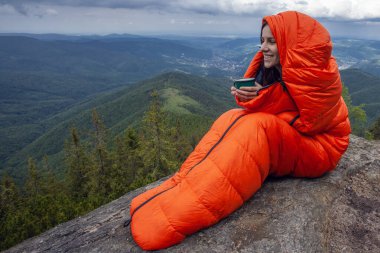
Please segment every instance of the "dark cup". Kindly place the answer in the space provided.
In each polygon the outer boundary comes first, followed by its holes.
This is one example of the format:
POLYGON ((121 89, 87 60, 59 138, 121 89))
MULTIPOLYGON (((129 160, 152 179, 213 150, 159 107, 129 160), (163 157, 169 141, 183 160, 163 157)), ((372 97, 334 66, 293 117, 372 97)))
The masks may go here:
POLYGON ((244 78, 235 80, 234 81, 233 85, 238 89, 240 89, 240 87, 254 86, 255 84, 255 78, 244 78))

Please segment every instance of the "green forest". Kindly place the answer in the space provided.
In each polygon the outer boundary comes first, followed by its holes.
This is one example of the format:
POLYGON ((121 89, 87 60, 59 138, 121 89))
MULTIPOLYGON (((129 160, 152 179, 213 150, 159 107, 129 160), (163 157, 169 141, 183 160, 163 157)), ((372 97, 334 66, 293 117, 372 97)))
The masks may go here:
POLYGON ((40 161, 35 161, 31 156, 28 160, 28 173, 24 184, 19 187, 9 175, 3 176, 0 187, 0 249, 5 249, 25 239, 38 234, 60 223, 67 221, 90 211, 121 196, 127 192, 155 181, 174 172, 192 150, 199 137, 194 136, 190 139, 184 139, 179 121, 170 126, 168 115, 163 112, 159 96, 157 91, 152 91, 149 108, 145 113, 139 129, 127 128, 122 135, 111 140, 104 125, 97 111, 93 108, 92 115, 92 129, 88 131, 92 138, 84 140, 76 128, 71 128, 71 135, 65 142, 64 149, 65 171, 64 178, 59 179, 50 164, 47 155, 40 161), (39 169, 37 164, 43 164, 39 169))

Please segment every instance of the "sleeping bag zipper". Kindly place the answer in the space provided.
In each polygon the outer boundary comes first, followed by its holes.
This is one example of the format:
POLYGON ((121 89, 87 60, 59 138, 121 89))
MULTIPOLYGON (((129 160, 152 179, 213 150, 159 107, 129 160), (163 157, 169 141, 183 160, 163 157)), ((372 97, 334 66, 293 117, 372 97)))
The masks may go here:
MULTIPOLYGON (((218 141, 219 142, 216 142, 208 152, 201 161, 200 161, 191 168, 190 168, 186 174, 187 176, 190 171, 191 171, 197 166, 204 161, 215 148, 216 146, 220 144, 220 143, 231 128, 238 120, 244 116, 248 115, 249 114, 245 114, 241 115, 234 120, 225 131, 218 141)), ((128 226, 131 222, 134 214, 142 207, 155 198, 167 191, 173 188, 179 184, 176 184, 176 185, 157 193, 148 199, 146 200, 137 207, 136 208, 129 219, 126 220, 124 224, 124 227, 128 226)))

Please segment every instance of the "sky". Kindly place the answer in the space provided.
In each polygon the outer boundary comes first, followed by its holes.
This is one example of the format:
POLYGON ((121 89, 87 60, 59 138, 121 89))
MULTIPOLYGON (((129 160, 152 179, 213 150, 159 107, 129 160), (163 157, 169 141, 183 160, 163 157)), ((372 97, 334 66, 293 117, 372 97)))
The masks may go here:
POLYGON ((112 34, 164 35, 211 36, 236 36, 251 37, 258 36, 262 17, 266 15, 271 15, 288 10, 300 11, 317 19, 328 29, 333 37, 344 37, 380 40, 380 0, 374 0, 252 0, 123 0, 0 0, 0 33, 54 33, 75 35, 112 34))

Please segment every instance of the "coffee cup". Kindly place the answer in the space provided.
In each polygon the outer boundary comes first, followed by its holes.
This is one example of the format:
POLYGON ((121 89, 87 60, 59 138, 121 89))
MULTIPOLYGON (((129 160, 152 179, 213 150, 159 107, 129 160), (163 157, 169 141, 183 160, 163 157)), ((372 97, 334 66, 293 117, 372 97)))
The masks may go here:
POLYGON ((238 89, 240 89, 240 87, 254 86, 255 84, 255 78, 240 78, 242 79, 238 79, 234 80, 233 85, 238 89))

